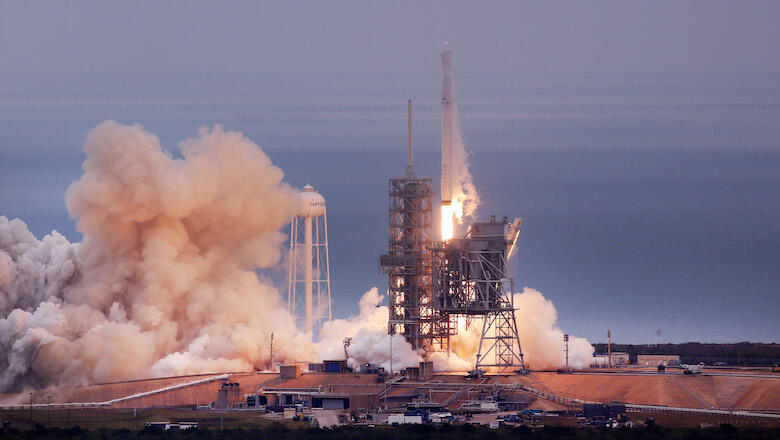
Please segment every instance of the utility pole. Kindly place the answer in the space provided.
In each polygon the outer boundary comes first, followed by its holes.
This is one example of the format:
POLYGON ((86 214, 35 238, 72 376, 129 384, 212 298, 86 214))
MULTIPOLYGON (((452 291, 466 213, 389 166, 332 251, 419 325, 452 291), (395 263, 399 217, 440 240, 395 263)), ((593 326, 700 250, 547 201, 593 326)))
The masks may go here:
POLYGON ((569 336, 568 334, 564 334, 564 340, 565 348, 564 346, 565 356, 565 373, 569 374, 569 336))
POLYGON ((386 413, 388 409, 387 399, 388 387, 387 383, 389 379, 387 374, 385 374, 384 389, 384 408, 386 413))
POLYGON ((30 392, 30 397, 29 416, 31 423, 33 420, 32 410, 33 406, 33 394, 34 393, 30 392))
POLYGON ((274 359, 273 344, 274 336, 273 332, 271 332, 270 339, 270 364, 272 369, 274 364, 274 359))
POLYGON ((279 378, 277 394, 277 406, 282 406, 282 399, 281 388, 282 384, 281 363, 279 363, 279 378))
POLYGON ((393 337, 395 332, 395 328, 393 326, 392 328, 390 338, 390 373, 392 376, 393 372, 393 337))
POLYGON ((50 417, 51 399, 51 395, 47 395, 47 428, 50 428, 51 426, 50 421, 50 417))
POLYGON ((612 368, 611 347, 611 334, 610 330, 607 330, 608 346, 608 365, 610 369, 612 368))

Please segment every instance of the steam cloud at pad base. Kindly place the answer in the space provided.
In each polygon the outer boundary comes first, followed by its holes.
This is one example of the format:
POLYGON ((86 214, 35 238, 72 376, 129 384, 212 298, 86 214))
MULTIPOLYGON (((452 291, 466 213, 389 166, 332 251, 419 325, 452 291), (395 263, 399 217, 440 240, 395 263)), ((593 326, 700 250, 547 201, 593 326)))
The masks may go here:
MULTIPOLYGON (((265 272, 282 265, 287 235, 282 232, 301 204, 297 190, 283 181, 284 174, 259 147, 238 132, 226 131, 220 126, 199 129, 197 135, 179 143, 180 159, 161 146, 158 138, 139 126, 106 121, 88 132, 84 146, 83 176, 68 187, 65 197, 68 210, 84 239, 73 244, 56 231, 38 240, 20 219, 0 219, 0 392, 57 384, 79 384, 210 372, 267 370, 271 368, 270 337, 274 334, 274 362, 312 361, 344 357, 343 337, 352 337, 348 352, 351 366, 372 363, 389 369, 391 336, 387 335, 388 312, 376 287, 359 299, 359 315, 325 322, 319 343, 298 328, 283 303, 280 290, 265 272)), ((563 365, 562 331, 556 327, 556 308, 538 292, 527 288, 514 295, 525 357, 534 368, 555 368, 563 365)), ((473 326, 453 336, 451 356, 439 352, 433 357, 436 370, 463 371, 471 368, 479 337, 473 326)), ((394 370, 414 365, 423 358, 399 335, 392 336, 394 370)), ((593 349, 585 340, 572 338, 569 347, 569 366, 588 365, 593 349)))

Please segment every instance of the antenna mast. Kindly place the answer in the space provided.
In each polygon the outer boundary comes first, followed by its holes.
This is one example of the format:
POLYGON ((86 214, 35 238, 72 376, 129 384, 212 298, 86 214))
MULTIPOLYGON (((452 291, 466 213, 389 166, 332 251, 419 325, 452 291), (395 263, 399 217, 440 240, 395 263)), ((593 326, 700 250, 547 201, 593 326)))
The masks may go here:
POLYGON ((412 101, 410 98, 408 101, 408 158, 407 173, 408 177, 412 177, 414 175, 413 156, 413 143, 412 120, 412 101))

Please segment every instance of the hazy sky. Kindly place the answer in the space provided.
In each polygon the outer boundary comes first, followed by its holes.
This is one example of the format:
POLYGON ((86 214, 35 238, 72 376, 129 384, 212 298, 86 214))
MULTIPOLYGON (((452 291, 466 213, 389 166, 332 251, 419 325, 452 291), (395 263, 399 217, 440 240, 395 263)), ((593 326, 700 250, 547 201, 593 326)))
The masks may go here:
POLYGON ((452 42, 457 93, 464 133, 472 153, 472 170, 484 203, 478 215, 523 216, 516 284, 538 289, 557 304, 562 329, 598 341, 610 327, 618 342, 652 342, 659 327, 667 340, 733 341, 748 340, 776 341, 780 330, 780 270, 780 58, 780 2, 261 2, 0 2, 0 215, 22 218, 39 238, 56 228, 74 242, 81 239, 63 204, 64 189, 81 174, 82 147, 87 131, 105 119, 142 124, 175 154, 177 143, 204 125, 220 123, 253 139, 285 172, 287 181, 298 188, 310 182, 327 197, 336 316, 354 314, 358 296, 374 285, 383 289, 388 279, 377 272, 376 260, 386 245, 387 178, 404 172, 407 97, 414 98, 417 170, 439 182, 440 51, 443 40, 452 42))
POLYGON ((456 50, 459 75, 475 73, 664 72, 718 71, 777 72, 780 68, 778 53, 780 4, 775 1, 658 1, 542 2, 504 1, 390 2, 384 1, 320 2, 213 2, 179 1, 155 2, 54 1, 48 2, 1 2, 0 11, 0 72, 14 74, 70 74, 103 73, 142 74, 299 72, 362 73, 418 73, 438 70, 438 59, 430 54, 448 39, 456 50))

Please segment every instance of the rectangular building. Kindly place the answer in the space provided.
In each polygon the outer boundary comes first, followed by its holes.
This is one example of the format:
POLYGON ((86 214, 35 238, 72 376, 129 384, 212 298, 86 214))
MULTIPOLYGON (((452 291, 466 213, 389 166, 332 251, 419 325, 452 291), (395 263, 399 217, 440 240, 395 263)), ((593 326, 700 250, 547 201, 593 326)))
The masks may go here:
POLYGON ((284 365, 280 367, 280 374, 281 378, 286 380, 290 379, 294 379, 300 376, 302 372, 299 365, 284 365))
MULTIPOLYGON (((611 363, 612 367, 624 366, 630 364, 630 355, 626 352, 611 352, 611 363)), ((607 353, 596 353, 593 355, 594 359, 591 365, 592 367, 601 368, 605 368, 610 366, 610 355, 607 353)))
POLYGON ((645 367, 656 367, 660 365, 669 366, 680 366, 680 355, 664 354, 661 355, 637 355, 637 365, 645 367))

